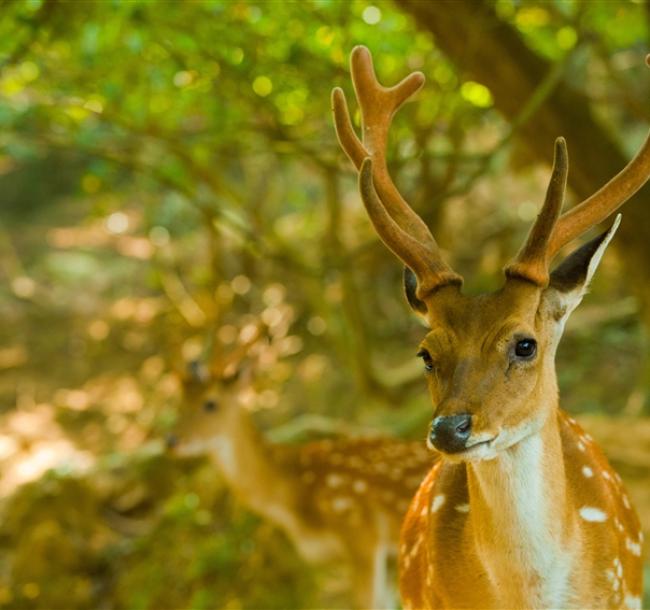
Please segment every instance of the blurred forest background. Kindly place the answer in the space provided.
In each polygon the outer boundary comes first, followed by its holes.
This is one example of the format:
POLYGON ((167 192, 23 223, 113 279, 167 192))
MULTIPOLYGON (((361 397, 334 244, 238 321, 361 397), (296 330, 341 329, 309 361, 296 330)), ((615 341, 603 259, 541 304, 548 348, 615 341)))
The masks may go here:
MULTIPOLYGON (((416 68, 428 76, 425 87, 399 115, 391 134, 391 169, 407 198, 427 222, 471 292, 497 288, 505 262, 517 251, 543 198, 555 136, 566 136, 571 160, 569 205, 594 191, 620 169, 644 139, 650 119, 650 74, 643 61, 650 45, 649 1, 493 0, 422 3, 415 0, 267 2, 224 0, 183 3, 109 0, 82 2, 4 0, 0 5, 0 278, 0 608, 289 608, 336 604, 336 584, 304 565, 283 534, 239 504, 208 457, 174 458, 163 447, 188 396, 182 389, 187 364, 237 345, 261 320, 274 336, 241 398, 268 439, 287 443, 361 433, 423 439, 430 413, 416 348, 424 331, 402 299, 400 266, 374 235, 360 203, 352 168, 336 144, 330 113, 330 90, 337 84, 351 94, 347 57, 354 44, 366 44, 375 56, 379 79, 390 85, 416 68)), ((650 193, 647 187, 623 208, 623 224, 582 307, 573 315, 557 359, 563 403, 602 444, 628 486, 647 534, 650 530, 650 193)))

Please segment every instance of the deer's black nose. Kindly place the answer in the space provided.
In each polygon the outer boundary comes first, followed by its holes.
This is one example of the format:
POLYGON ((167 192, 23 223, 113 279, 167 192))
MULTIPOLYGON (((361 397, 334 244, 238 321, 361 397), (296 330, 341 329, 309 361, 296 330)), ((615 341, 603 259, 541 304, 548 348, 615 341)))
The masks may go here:
POLYGON ((467 441, 471 433, 471 414, 460 414, 449 416, 440 416, 435 418, 432 423, 430 433, 430 442, 436 449, 448 453, 456 453, 465 449, 467 441))

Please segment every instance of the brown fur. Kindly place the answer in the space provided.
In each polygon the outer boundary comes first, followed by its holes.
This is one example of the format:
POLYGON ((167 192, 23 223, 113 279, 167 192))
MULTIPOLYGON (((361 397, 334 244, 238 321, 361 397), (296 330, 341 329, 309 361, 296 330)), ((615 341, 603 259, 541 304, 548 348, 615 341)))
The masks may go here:
POLYGON ((496 437, 494 453, 481 460, 444 456, 425 479, 405 517, 400 548, 400 588, 405 608, 541 608, 545 607, 600 608, 625 608, 641 597, 640 526, 619 479, 600 450, 568 416, 558 409, 554 356, 564 320, 581 296, 568 297, 552 287, 544 290, 524 281, 509 280, 499 293, 467 298, 453 288, 442 289, 427 305, 430 330, 422 343, 435 361, 435 370, 427 375, 436 416, 468 412, 473 414, 472 435, 496 437), (529 362, 508 364, 507 351, 514 335, 537 337, 538 357, 529 362), (519 429, 525 430, 523 437, 501 447, 498 441, 519 429), (532 498, 538 485, 542 506, 526 504, 528 492, 532 498), (534 471, 525 472, 527 455, 539 456, 534 471), (527 521, 525 512, 540 512, 527 521), (517 484, 525 493, 516 495, 517 484), (544 522, 538 532, 534 525, 544 522))
MULTIPOLYGON (((517 552, 517 528, 490 531, 491 515, 494 510, 505 510, 508 506, 492 507, 483 505, 472 481, 474 469, 487 468, 495 470, 495 484, 499 483, 498 460, 468 464, 453 464, 442 462, 430 472, 415 497, 404 521, 400 550, 400 587, 404 608, 520 608, 545 607, 539 598, 540 578, 515 560, 517 552), (485 561, 476 550, 477 539, 508 552, 486 555, 487 561, 496 561, 500 555, 504 564, 502 573, 509 576, 498 582, 491 582, 485 561), (430 513, 433 497, 442 493, 447 494, 446 503, 435 513, 430 513), (469 504, 469 512, 458 512, 454 507, 469 504), (408 558, 415 547, 417 555, 408 558)), ((553 495, 553 512, 556 528, 554 534, 564 548, 572 549, 575 559, 570 571, 570 593, 563 607, 584 608, 624 608, 626 594, 640 598, 642 593, 641 560, 626 547, 627 539, 639 543, 640 526, 634 511, 622 501, 626 493, 619 479, 600 450, 565 412, 559 411, 549 422, 546 433, 560 443, 562 453, 549 456, 546 476, 553 495), (578 515, 578 508, 585 505, 599 507, 609 516, 605 523, 583 521, 578 515), (616 575, 615 558, 620 558, 622 574, 618 587, 608 574, 616 575), (581 470, 587 465, 593 470, 593 476, 587 479, 581 470), (566 484, 556 477, 558 472, 564 472, 566 484), (585 445, 585 452, 577 448, 578 440, 585 445)), ((499 522, 508 522, 512 517, 504 511, 499 522)))
POLYGON ((351 53, 351 71, 362 116, 363 145, 353 132, 342 91, 335 89, 333 109, 339 142, 360 172, 360 195, 379 236, 407 267, 404 284, 409 303, 427 322, 431 330, 420 345, 429 371, 427 378, 434 409, 436 444, 452 453, 435 465, 416 495, 405 520, 400 555, 402 597, 405 606, 441 608, 641 607, 641 537, 638 523, 618 479, 603 457, 559 411, 554 357, 567 317, 578 304, 621 217, 608 232, 579 249, 549 275, 550 265, 558 249, 610 215, 650 177, 650 135, 634 159, 600 191, 560 216, 569 162, 564 139, 557 139, 553 173, 544 205, 521 252, 506 270, 506 285, 495 294, 467 297, 460 292, 461 279, 442 260, 434 238, 396 190, 385 165, 385 149, 391 117, 403 101, 421 84, 421 75, 412 75, 391 89, 383 88, 375 77, 369 50, 358 47, 351 53), (536 354, 517 353, 519 340, 537 344, 536 354), (582 459, 569 459, 578 447, 582 459), (443 428, 461 420, 463 427, 443 428), (397 91, 402 91, 399 103, 394 103, 397 91))
POLYGON ((386 562, 390 556, 396 557, 400 527, 410 500, 435 458, 422 443, 376 438, 319 441, 300 445, 270 445, 257 430, 247 410, 239 404, 240 383, 226 385, 213 381, 203 391, 189 397, 180 413, 176 431, 178 439, 175 451, 180 454, 207 453, 239 500, 250 510, 265 518, 285 532, 303 558, 310 563, 323 564, 335 563, 338 570, 347 568, 353 602, 357 608, 388 608, 393 601, 390 588, 386 589, 386 562), (206 412, 201 407, 206 399, 214 400, 214 410, 206 412))

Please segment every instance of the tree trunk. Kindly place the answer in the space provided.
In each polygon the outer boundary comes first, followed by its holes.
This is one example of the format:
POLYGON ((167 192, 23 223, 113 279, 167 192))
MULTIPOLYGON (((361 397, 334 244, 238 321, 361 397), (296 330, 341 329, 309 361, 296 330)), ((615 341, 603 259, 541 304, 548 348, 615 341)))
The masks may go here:
MULTIPOLYGON (((459 67, 491 90, 497 109, 510 119, 514 119, 552 66, 526 46, 515 29, 498 18, 491 5, 473 0, 437 0, 433 2, 418 0, 396 0, 398 5, 414 17, 419 27, 433 34, 437 46, 459 67)), ((554 138, 562 134, 566 139, 572 159, 568 185, 581 199, 588 196, 622 169, 628 160, 613 137, 594 117, 587 96, 573 89, 565 82, 560 82, 546 102, 519 130, 518 135, 534 156, 551 164, 554 138)), ((646 327, 650 329, 650 270, 648 266, 650 259, 650 188, 648 184, 623 208, 624 218, 615 243, 620 253, 631 289, 639 297, 646 327)))

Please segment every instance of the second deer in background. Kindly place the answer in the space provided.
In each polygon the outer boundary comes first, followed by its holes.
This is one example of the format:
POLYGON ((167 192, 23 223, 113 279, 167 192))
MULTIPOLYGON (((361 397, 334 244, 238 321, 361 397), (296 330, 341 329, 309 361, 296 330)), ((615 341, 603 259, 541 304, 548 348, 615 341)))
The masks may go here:
POLYGON ((250 384, 253 366, 247 353, 263 341, 261 330, 227 354, 220 354, 206 369, 194 363, 184 384, 184 403, 171 443, 175 452, 182 455, 208 454, 233 492, 248 509, 271 522, 285 533, 306 562, 321 564, 335 562, 348 568, 352 601, 357 608, 387 608, 393 606, 395 596, 387 573, 389 557, 396 556, 400 527, 410 500, 435 460, 423 443, 376 438, 318 441, 297 445, 269 443, 257 429, 248 410, 241 403, 241 396, 250 384))

